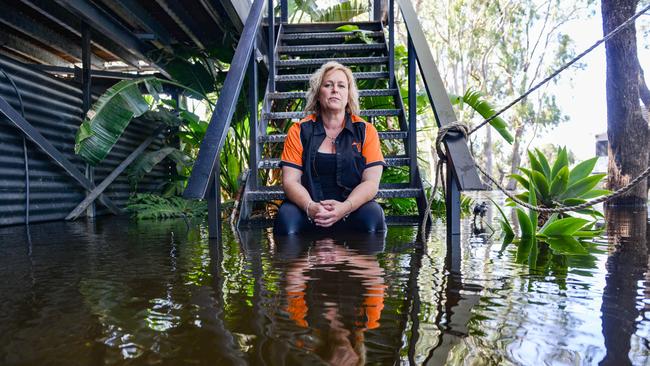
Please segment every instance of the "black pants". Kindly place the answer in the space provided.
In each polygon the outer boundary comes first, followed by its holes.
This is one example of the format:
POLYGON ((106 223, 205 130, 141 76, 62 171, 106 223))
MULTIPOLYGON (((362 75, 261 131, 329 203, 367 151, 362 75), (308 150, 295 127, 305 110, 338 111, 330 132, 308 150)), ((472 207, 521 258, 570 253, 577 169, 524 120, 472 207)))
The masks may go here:
POLYGON ((364 232, 381 232, 386 230, 385 218, 383 210, 377 202, 373 201, 369 201, 350 214, 347 219, 341 220, 330 227, 326 228, 319 227, 309 221, 305 212, 293 203, 289 201, 284 201, 280 208, 274 224, 274 234, 279 235, 295 234, 307 232, 327 231, 332 233, 336 230, 350 230, 364 232))

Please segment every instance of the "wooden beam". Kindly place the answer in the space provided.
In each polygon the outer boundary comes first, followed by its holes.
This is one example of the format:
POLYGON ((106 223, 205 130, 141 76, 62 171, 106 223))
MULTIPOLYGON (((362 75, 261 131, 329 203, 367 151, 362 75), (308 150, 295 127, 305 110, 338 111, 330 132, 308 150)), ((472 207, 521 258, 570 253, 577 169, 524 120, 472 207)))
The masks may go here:
POLYGON ((156 129, 152 135, 145 140, 123 161, 93 190, 89 193, 85 199, 81 202, 66 216, 65 220, 75 220, 92 202, 100 196, 103 192, 125 169, 151 145, 160 133, 164 131, 165 125, 161 125, 156 129))
MULTIPOLYGON (((2 10, 0 13, 0 23, 4 24, 9 27, 14 29, 58 51, 68 55, 78 60, 82 59, 82 51, 80 46, 74 41, 36 21, 25 14, 19 11, 14 7, 9 5, 3 1, 0 1, 0 7, 2 10)), ((104 68, 104 61, 96 56, 92 55, 91 60, 93 65, 100 68, 104 68)))
POLYGON ((73 64, 57 55, 46 50, 26 40, 6 32, 0 32, 0 45, 9 49, 27 58, 32 59, 40 63, 61 67, 71 67, 73 64))

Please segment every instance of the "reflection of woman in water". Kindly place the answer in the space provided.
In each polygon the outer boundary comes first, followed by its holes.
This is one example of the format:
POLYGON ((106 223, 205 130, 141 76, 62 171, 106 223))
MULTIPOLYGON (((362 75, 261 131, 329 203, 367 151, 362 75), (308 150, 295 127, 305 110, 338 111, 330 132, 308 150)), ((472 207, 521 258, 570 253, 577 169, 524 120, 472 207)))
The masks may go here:
POLYGON ((320 338, 314 345, 298 342, 297 346, 312 351, 332 365, 360 365, 365 363, 364 331, 379 328, 385 287, 383 279, 383 270, 372 253, 383 249, 383 240, 374 241, 375 250, 368 251, 367 246, 361 250, 350 249, 338 244, 331 239, 322 239, 315 242, 305 254, 295 259, 288 267, 286 277, 287 311, 292 321, 300 327, 314 329, 316 333, 320 332, 320 338))

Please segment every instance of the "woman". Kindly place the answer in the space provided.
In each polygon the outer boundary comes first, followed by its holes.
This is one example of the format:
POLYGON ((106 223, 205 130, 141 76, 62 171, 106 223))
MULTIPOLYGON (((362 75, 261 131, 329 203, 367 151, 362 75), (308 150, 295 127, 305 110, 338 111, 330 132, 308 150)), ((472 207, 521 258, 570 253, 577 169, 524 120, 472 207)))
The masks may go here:
POLYGON ((276 234, 292 234, 314 230, 348 228, 368 232, 385 231, 384 211, 373 199, 377 193, 382 172, 385 165, 376 128, 359 117, 358 91, 351 70, 337 62, 327 62, 311 76, 305 111, 311 114, 289 128, 281 160, 283 187, 287 199, 280 207, 274 230, 276 234))

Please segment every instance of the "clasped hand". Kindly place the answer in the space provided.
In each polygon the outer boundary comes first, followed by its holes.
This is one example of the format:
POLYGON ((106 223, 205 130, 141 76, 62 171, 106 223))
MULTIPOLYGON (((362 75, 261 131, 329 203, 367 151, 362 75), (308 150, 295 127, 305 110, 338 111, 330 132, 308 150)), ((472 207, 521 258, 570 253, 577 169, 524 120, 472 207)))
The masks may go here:
POLYGON ((313 203, 309 209, 309 214, 316 226, 329 227, 336 223, 349 214, 350 205, 347 203, 334 200, 322 200, 324 201, 313 203))

